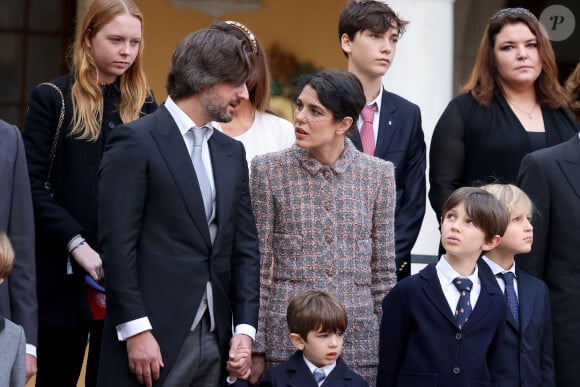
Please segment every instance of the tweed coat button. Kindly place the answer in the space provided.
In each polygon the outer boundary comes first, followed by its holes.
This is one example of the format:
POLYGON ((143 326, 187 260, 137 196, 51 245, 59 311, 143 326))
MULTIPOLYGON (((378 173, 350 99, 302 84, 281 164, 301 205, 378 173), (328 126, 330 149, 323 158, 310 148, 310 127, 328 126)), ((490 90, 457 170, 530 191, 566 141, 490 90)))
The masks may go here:
POLYGON ((330 200, 328 200, 324 203, 324 207, 326 211, 328 211, 332 210, 332 202, 331 204, 330 200))
POLYGON ((325 233, 325 241, 328 243, 332 243, 334 239, 333 235, 331 231, 327 230, 325 233))
POLYGON ((461 371, 459 367, 454 367, 452 371, 453 373, 457 375, 460 374, 461 371))
POLYGON ((455 337, 457 340, 461 340, 462 338, 462 334, 458 332, 459 333, 456 333, 455 337))
POLYGON ((332 277, 337 275, 338 274, 338 270, 336 268, 334 264, 329 264, 327 268, 326 269, 326 273, 328 277, 332 277))

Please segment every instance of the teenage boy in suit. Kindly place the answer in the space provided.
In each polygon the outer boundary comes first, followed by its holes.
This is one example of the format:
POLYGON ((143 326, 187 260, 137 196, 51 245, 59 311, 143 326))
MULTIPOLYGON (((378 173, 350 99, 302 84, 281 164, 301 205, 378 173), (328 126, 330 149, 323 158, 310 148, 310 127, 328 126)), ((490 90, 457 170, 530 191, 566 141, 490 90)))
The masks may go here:
POLYGON ((553 351, 553 339, 548 290, 544 282, 522 271, 514 260, 515 255, 531 252, 533 237, 533 228, 531 223, 533 206, 528 196, 517 186, 510 184, 490 184, 482 187, 506 205, 510 214, 510 221, 499 245, 484 255, 478 262, 479 270, 505 294, 508 306, 503 350, 504 358, 499 368, 492 373, 492 381, 499 387, 518 387, 522 385, 540 387, 555 387, 553 351))
POLYGON ((506 207, 489 193, 479 188, 463 187, 455 191, 446 201, 441 222, 441 241, 447 252, 437 263, 432 263, 418 273, 398 283, 384 298, 379 347, 379 365, 377 386, 437 386, 441 387, 481 385, 488 385, 491 380, 491 372, 501 360, 501 353, 505 326, 506 306, 504 298, 499 289, 484 278, 478 268, 476 263, 483 251, 489 251, 498 245, 506 229, 509 217, 506 207))
POLYGON ((419 107, 403 98, 384 89, 382 81, 394 58, 398 40, 403 33, 408 22, 403 20, 385 3, 378 1, 353 1, 346 5, 339 18, 338 35, 342 50, 348 60, 348 70, 356 75, 362 83, 367 102, 360 115, 357 124, 359 130, 352 133, 351 140, 359 150, 391 162, 395 165, 396 191, 395 232, 397 278, 401 279, 410 275, 411 251, 417 239, 425 212, 426 192, 425 172, 426 168, 426 148, 421 122, 421 115, 419 107), (364 125, 367 110, 369 114, 369 125, 364 125))

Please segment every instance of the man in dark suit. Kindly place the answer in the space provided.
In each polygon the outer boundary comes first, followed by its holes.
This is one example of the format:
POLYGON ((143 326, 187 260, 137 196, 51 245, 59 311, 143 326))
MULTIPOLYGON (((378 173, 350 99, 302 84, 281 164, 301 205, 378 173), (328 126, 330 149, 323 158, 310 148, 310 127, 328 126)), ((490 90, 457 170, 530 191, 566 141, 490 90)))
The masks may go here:
POLYGON ((399 280, 410 275, 411 251, 417 239, 425 212, 426 192, 425 172, 426 168, 426 148, 421 123, 421 116, 419 107, 399 96, 384 90, 382 80, 394 59, 397 42, 409 22, 400 19, 388 5, 379 1, 366 1, 364 2, 349 2, 341 14, 339 20, 339 38, 343 52, 348 59, 348 70, 356 75, 362 83, 367 100, 367 104, 361 113, 358 122, 359 131, 354 131, 351 138, 355 146, 361 151, 392 162, 395 166, 396 180, 395 241, 397 275, 399 280), (370 113, 368 126, 364 126, 367 109, 370 113))
POLYGON ((36 374, 37 316, 36 277, 34 247, 34 224, 33 211, 28 171, 23 143, 20 132, 17 127, 0 120, 0 231, 7 233, 13 246, 15 254, 14 266, 7 280, 0 284, 0 314, 18 324, 24 328, 26 339, 26 376, 27 380, 36 374))
POLYGON ((189 34, 178 46, 173 56, 167 83, 168 99, 155 113, 115 129, 107 144, 100 171, 99 194, 99 229, 107 292, 107 307, 98 382, 99 386, 164 385, 218 386, 225 380, 226 360, 231 374, 243 378, 250 376, 251 357, 235 357, 238 350, 250 351, 257 324, 259 300, 259 257, 257 233, 249 195, 247 166, 243 145, 212 128, 211 121, 228 122, 242 99, 249 98, 245 83, 250 73, 249 57, 251 51, 232 35, 216 29, 208 28, 189 34))
POLYGON ((529 273, 544 280, 547 284, 550 296, 554 337, 554 357, 556 386, 561 387, 577 386, 580 379, 580 368, 577 364, 580 357, 580 335, 578 334, 580 317, 580 268, 578 256, 580 249, 580 240, 578 230, 580 223, 580 140, 577 133, 570 140, 558 145, 533 152, 525 156, 521 164, 518 176, 518 184, 528 195, 534 204, 537 211, 533 221, 534 237, 531 253, 516 257, 517 265, 529 273))

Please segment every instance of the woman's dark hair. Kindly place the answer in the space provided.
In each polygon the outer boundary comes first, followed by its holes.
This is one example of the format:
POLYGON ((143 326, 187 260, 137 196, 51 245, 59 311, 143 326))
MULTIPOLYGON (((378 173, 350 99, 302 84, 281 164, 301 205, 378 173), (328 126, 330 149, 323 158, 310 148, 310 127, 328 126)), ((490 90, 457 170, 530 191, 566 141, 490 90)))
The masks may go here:
POLYGON ((357 119, 366 102, 366 98, 364 94, 363 88, 358 78, 353 74, 349 72, 341 70, 323 70, 315 73, 302 76, 298 80, 293 98, 295 101, 307 84, 317 92, 318 98, 321 104, 331 112, 335 120, 341 120, 346 117, 351 117, 353 120, 353 124, 349 130, 356 128, 357 119))
POLYGON ((536 95, 540 104, 554 109, 567 107, 564 91, 558 80, 558 71, 553 49, 545 30, 535 16, 528 10, 524 8, 507 8, 501 10, 491 17, 482 37, 475 64, 468 81, 462 88, 461 92, 469 92, 482 106, 489 106, 496 93, 502 92, 494 52, 496 37, 505 26, 522 23, 528 27, 537 40, 537 49, 542 66, 542 70, 538 78, 535 82, 536 95))

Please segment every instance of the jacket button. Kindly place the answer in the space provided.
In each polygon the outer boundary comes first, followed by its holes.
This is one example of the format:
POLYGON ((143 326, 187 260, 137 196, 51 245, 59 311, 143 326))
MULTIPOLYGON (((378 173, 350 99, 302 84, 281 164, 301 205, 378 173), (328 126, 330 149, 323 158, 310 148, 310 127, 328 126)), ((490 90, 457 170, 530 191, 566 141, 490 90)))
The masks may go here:
POLYGON ((457 375, 460 374, 461 371, 459 367, 454 367, 452 371, 453 373, 457 375))
POLYGON ((462 334, 460 333, 456 333, 455 337, 457 340, 461 340, 462 338, 462 334))
POLYGON ((326 242, 330 244, 331 243, 333 242, 334 238, 332 231, 328 230, 326 230, 324 238, 326 242))
POLYGON ((115 127, 115 124, 112 122, 108 122, 108 126, 111 130, 112 129, 115 127))

